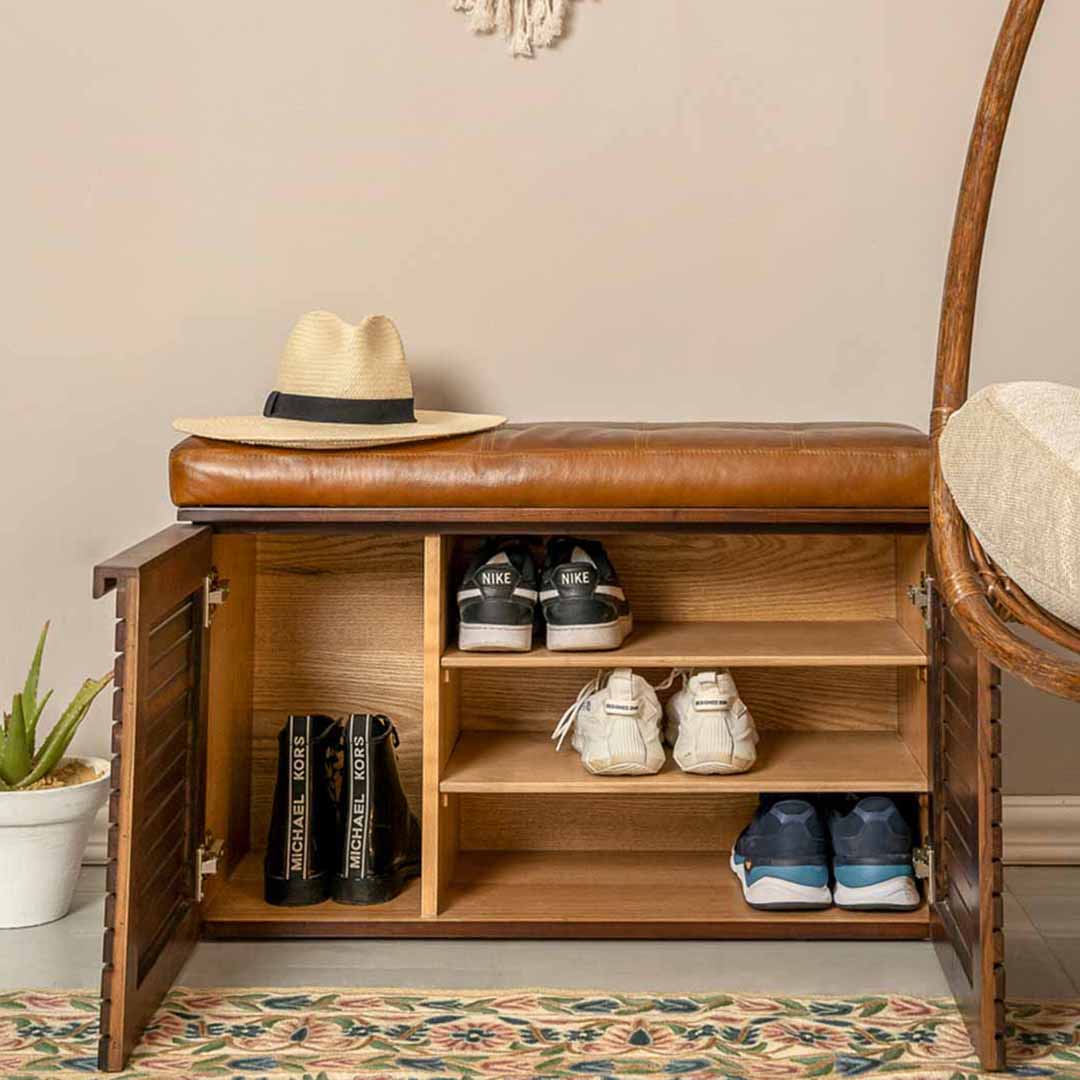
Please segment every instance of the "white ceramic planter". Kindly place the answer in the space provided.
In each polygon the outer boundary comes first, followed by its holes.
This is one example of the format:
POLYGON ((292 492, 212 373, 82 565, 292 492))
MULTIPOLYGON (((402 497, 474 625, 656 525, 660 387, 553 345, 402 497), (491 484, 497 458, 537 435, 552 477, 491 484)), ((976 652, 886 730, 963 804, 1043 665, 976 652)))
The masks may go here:
POLYGON ((96 758, 79 758, 100 774, 96 779, 74 786, 22 792, 0 792, 0 928, 17 928, 50 922, 67 915, 93 819, 107 797, 109 780, 109 762, 96 758))

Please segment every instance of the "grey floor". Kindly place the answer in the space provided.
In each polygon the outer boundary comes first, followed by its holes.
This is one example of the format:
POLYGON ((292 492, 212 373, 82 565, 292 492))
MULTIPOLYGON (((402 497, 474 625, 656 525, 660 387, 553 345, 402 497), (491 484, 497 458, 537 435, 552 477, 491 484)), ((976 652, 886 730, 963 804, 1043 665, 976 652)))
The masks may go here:
MULTIPOLYGON (((931 946, 923 943, 855 943, 549 942, 340 942, 200 943, 179 982, 188 986, 349 986, 464 989, 535 987, 619 990, 780 992, 799 995, 891 992, 930 996, 949 993, 931 946)), ((1080 998, 1080 868, 1012 868, 1007 871, 1005 909, 1009 998, 1080 998)), ((0 932, 0 988, 90 988, 99 985, 104 871, 89 867, 82 873, 72 914, 57 923, 31 929, 0 932)))

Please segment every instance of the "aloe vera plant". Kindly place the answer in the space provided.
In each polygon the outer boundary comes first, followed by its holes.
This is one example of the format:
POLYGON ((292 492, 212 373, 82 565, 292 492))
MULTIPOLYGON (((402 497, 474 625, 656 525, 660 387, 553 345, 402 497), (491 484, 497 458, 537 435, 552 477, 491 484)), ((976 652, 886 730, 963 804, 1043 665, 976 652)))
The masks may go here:
POLYGON ((14 694, 11 713, 5 713, 0 738, 0 791, 24 789, 44 778, 58 765, 94 701, 112 679, 112 672, 99 679, 86 679, 39 747, 37 737, 39 722, 52 694, 51 689, 39 700, 38 695, 41 667, 49 626, 48 621, 43 628, 22 692, 14 694))

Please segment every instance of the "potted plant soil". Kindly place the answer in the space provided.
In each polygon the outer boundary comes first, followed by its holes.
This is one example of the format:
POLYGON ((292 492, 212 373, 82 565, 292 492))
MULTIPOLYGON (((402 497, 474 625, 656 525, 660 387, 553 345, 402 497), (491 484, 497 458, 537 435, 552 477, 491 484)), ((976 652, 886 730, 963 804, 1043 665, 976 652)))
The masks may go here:
POLYGON ((45 624, 22 692, 15 694, 10 715, 5 712, 0 740, 0 865, 3 881, 0 891, 0 928, 24 927, 54 921, 68 912, 92 820, 107 796, 109 764, 100 758, 65 758, 68 747, 95 699, 111 680, 111 673, 98 680, 87 679, 46 736, 39 739, 41 719, 53 691, 38 698, 39 676, 49 625, 45 624))

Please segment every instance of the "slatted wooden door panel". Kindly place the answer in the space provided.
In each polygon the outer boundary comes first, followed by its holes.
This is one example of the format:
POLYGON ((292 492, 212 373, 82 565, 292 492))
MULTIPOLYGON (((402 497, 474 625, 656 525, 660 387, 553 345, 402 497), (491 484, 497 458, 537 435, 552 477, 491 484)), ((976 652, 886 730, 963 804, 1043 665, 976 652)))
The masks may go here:
POLYGON ((932 604, 930 712, 933 737, 933 838, 935 853, 933 929, 937 950, 984 1069, 997 1070, 1005 1067, 1004 1026, 1004 956, 1001 847, 1000 671, 973 647, 936 593, 932 604))
POLYGON ((202 787, 205 775, 206 655, 203 608, 204 583, 211 570, 211 529, 175 525, 96 569, 95 596, 117 590, 116 662, 112 767, 99 1067, 111 1071, 122 1069, 141 1032, 192 949, 198 933, 199 913, 196 899, 197 850, 202 841, 202 787))

